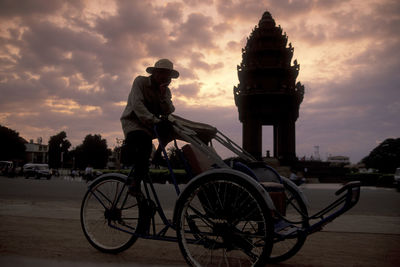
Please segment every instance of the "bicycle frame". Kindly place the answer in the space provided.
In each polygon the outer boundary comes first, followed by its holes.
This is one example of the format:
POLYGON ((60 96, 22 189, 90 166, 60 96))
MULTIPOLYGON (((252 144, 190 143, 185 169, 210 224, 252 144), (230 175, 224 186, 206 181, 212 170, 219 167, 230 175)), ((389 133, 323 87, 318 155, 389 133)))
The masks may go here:
MULTIPOLYGON (((166 232, 170 229, 176 230, 175 222, 168 219, 163 209, 156 190, 150 177, 146 177, 143 181, 145 198, 144 198, 155 211, 150 218, 151 222, 149 234, 135 233, 134 230, 128 231, 119 227, 109 224, 110 227, 132 234, 144 239, 149 239, 176 242, 178 237, 174 236, 168 236, 166 232), (155 217, 156 213, 159 216, 163 225, 162 229, 157 232, 155 217)), ((173 127, 174 131, 178 134, 179 139, 192 144, 201 151, 207 155, 215 162, 214 167, 219 168, 230 169, 230 167, 196 135, 196 133, 185 127, 174 124, 173 127)), ((252 162, 256 162, 256 160, 231 140, 216 129, 216 134, 214 138, 223 145, 244 159, 252 162)), ((178 197, 181 193, 173 170, 166 151, 165 147, 158 133, 157 127, 155 125, 154 130, 155 135, 158 140, 160 148, 167 165, 173 185, 178 197)), ((177 144, 177 138, 173 138, 173 143, 181 157, 181 159, 184 164, 186 172, 189 177, 189 180, 194 177, 189 166, 188 165, 177 144)), ((116 199, 115 203, 119 203, 122 197, 123 187, 116 199)), ((264 196, 269 206, 273 209, 273 205, 271 200, 268 196, 264 196)), ((133 176, 133 170, 132 168, 127 178, 126 176, 120 175, 126 179, 133 176)), ((256 181, 256 177, 253 173, 253 184, 260 186, 256 181)), ((126 201, 126 196, 121 205, 124 206, 126 201)), ((96 197, 100 202, 101 202, 100 198, 96 197)), ((106 175, 100 176, 105 178, 106 175)), ((252 172, 249 168, 248 172, 252 172)))
MULTIPOLYGON (((358 202, 360 194, 360 182, 352 182, 345 185, 335 193, 339 195, 345 192, 341 197, 325 208, 311 216, 305 216, 309 227, 305 228, 295 227, 290 231, 281 236, 280 240, 299 234, 311 234, 321 230, 324 225, 330 222, 350 209, 358 202), (310 226, 309 221, 319 219, 319 221, 310 226), (331 212, 341 205, 343 205, 338 211, 331 212)), ((238 163, 234 166, 228 166, 217 153, 199 137, 195 131, 179 123, 178 117, 173 117, 171 122, 173 130, 178 137, 174 136, 173 141, 178 152, 185 167, 186 172, 190 179, 194 178, 190 167, 181 152, 177 144, 177 138, 191 144, 210 158, 214 163, 215 169, 235 170, 240 173, 243 173, 242 177, 251 177, 255 186, 260 186, 257 175, 245 164, 238 163)), ((168 229, 176 230, 175 222, 168 219, 163 209, 156 190, 150 177, 147 177, 143 180, 145 197, 144 199, 153 211, 150 220, 150 228, 148 234, 140 233, 131 232, 113 225, 109 224, 110 227, 135 235, 141 238, 174 242, 178 241, 177 236, 167 236, 168 229), (157 232, 155 217, 158 214, 163 225, 162 229, 157 232)), ((210 128, 213 136, 209 138, 209 144, 212 138, 237 155, 246 162, 253 163, 259 162, 251 155, 218 130, 210 128)), ((164 158, 166 160, 171 179, 178 197, 181 192, 179 187, 165 148, 166 144, 164 144, 158 133, 156 125, 154 131, 164 158)), ((262 166, 273 172, 279 179, 280 184, 284 182, 295 189, 304 202, 307 203, 304 194, 289 179, 281 177, 274 169, 265 164, 262 166)), ((275 228, 276 232, 288 226, 293 226, 292 223, 281 217, 275 228)), ((265 200, 270 208, 274 211, 274 206, 270 197, 265 195, 265 200)), ((133 168, 127 177, 121 174, 117 175, 126 179, 133 176, 133 168)), ((115 203, 119 203, 122 197, 123 188, 122 188, 115 203)), ((125 205, 127 196, 121 204, 125 205)), ((94 194, 100 203, 102 201, 94 194)), ((104 174, 102 177, 108 176, 104 174)))
MULTIPOLYGON (((158 213, 164 226, 159 232, 156 232, 155 214, 154 213, 151 219, 151 228, 152 234, 148 235, 134 233, 130 233, 145 239, 161 240, 166 241, 176 242, 177 240, 176 236, 167 236, 167 231, 170 229, 176 230, 176 227, 173 221, 169 220, 165 214, 152 181, 150 177, 146 177, 143 181, 146 196, 145 199, 154 203, 155 207, 155 213, 158 213)), ((181 139, 194 145, 204 153, 208 155, 216 162, 216 166, 220 168, 229 168, 229 166, 194 134, 190 132, 186 128, 186 131, 182 131, 174 124, 174 130, 179 133, 181 139)), ((237 153, 247 160, 256 161, 253 157, 242 149, 230 139, 217 130, 217 134, 216 138, 219 142, 237 153)), ((171 179, 178 197, 181 193, 172 167, 167 154, 165 147, 158 133, 156 125, 154 128, 154 132, 161 148, 164 159, 166 160, 171 179)), ((191 172, 191 170, 181 152, 177 144, 176 137, 173 141, 175 146, 179 152, 181 159, 184 164, 186 173, 189 177, 189 180, 194 177, 191 172)), ((130 178, 133 174, 133 168, 128 176, 130 178)), ((269 199, 269 205, 272 206, 272 203, 269 199)), ((114 226, 111 227, 119 229, 114 226)), ((117 198, 120 199, 121 195, 117 198)), ((193 240, 194 243, 197 240, 193 240)))

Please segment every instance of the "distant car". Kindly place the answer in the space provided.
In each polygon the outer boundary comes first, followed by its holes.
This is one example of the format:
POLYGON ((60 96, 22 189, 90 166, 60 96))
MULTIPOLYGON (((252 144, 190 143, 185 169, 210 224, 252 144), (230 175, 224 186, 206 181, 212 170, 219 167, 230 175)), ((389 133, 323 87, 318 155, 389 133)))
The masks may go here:
POLYGON ((39 178, 44 177, 48 179, 51 179, 51 175, 48 164, 40 164, 28 163, 23 166, 23 173, 26 179, 27 179, 30 177, 34 177, 37 179, 41 179, 39 178))
POLYGON ((399 192, 400 190, 400 167, 396 169, 394 176, 394 181, 399 192))

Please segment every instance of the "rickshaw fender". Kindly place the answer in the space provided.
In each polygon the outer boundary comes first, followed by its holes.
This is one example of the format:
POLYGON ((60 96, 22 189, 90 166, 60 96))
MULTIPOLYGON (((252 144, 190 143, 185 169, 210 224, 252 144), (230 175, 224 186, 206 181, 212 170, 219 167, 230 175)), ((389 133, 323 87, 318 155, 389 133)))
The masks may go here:
MULTIPOLYGON (((231 175, 242 179, 248 183, 256 189, 264 200, 270 210, 274 211, 275 207, 271 198, 266 190, 253 178, 242 172, 227 168, 221 168, 217 169, 214 169, 206 171, 193 178, 186 186, 177 199, 175 208, 184 194, 185 196, 185 190, 190 187, 191 184, 196 183, 208 176, 218 174, 231 175)), ((178 215, 177 212, 177 208, 174 209, 174 214, 173 219, 175 223, 178 215)))
POLYGON ((309 207, 309 202, 305 195, 304 195, 303 191, 299 189, 299 187, 288 178, 284 177, 285 176, 280 176, 284 183, 288 186, 294 189, 298 194, 302 200, 304 204, 308 207, 309 207))

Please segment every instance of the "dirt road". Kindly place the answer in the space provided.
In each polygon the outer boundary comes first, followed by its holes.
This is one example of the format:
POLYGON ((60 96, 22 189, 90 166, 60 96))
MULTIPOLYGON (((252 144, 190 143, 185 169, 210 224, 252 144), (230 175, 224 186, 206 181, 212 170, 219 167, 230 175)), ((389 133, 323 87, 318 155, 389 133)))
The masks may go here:
MULTIPOLYGON (((57 179, 47 180, 28 180, 21 178, 10 178, 0 177, 0 267, 23 266, 91 267, 130 266, 186 266, 176 243, 144 240, 139 240, 129 250, 117 255, 104 254, 92 248, 84 236, 80 226, 79 213, 81 200, 87 184, 75 181, 57 179)), ((310 236, 299 253, 289 260, 277 266, 386 266, 400 266, 400 217, 398 210, 400 200, 398 192, 379 189, 363 189, 361 200, 353 212, 342 216, 327 226, 325 230, 310 236)), ((314 185, 303 189, 313 198, 312 204, 322 202, 324 196, 333 194, 321 185, 314 185)), ((169 200, 167 191, 163 191, 159 188, 163 198, 169 200)), ((168 211, 172 211, 172 205, 166 206, 168 211)))
MULTIPOLYGON (((56 266, 128 266, 149 266, 153 265, 170 266, 185 266, 177 244, 167 242, 140 240, 132 247, 123 253, 116 255, 110 255, 99 252, 92 248, 86 240, 81 230, 79 220, 14 216, 0 216, 0 266, 56 266)), ((320 232, 309 237, 301 251, 294 258, 276 266, 396 266, 400 266, 400 236, 387 234, 348 233, 332 232, 320 232)))

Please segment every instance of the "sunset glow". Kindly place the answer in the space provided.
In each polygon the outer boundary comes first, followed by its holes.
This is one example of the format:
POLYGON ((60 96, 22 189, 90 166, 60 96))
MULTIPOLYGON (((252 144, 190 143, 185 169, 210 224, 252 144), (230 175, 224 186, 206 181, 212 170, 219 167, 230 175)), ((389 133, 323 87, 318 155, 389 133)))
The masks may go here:
MULTIPOLYGON (((294 49, 293 61, 297 60, 300 65, 298 80, 305 85, 305 96, 297 123, 297 153, 299 157, 312 155, 314 145, 320 145, 322 157, 329 154, 350 156, 351 162, 357 162, 374 148, 376 141, 399 136, 400 92, 400 60, 400 3, 394 0, 335 0, 331 1, 315 0, 268 0, 224 1, 220 0, 122 1, 55 1, 4 1, 0 3, 0 124, 16 130, 27 140, 42 137, 45 142, 53 135, 64 129, 73 146, 79 145, 87 134, 100 134, 107 138, 109 146, 115 145, 115 138, 123 138, 119 120, 135 76, 146 75, 145 69, 160 58, 171 58, 180 74, 180 78, 172 82, 171 87, 176 113, 186 118, 212 124, 241 144, 241 128, 233 98, 233 87, 238 85, 237 68, 242 59, 242 50, 248 37, 265 11, 269 11, 286 34, 294 49)), ((263 151, 272 149, 268 140, 264 140, 263 151)))

